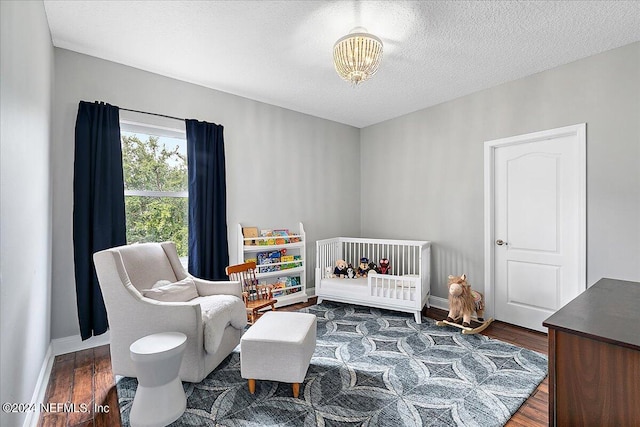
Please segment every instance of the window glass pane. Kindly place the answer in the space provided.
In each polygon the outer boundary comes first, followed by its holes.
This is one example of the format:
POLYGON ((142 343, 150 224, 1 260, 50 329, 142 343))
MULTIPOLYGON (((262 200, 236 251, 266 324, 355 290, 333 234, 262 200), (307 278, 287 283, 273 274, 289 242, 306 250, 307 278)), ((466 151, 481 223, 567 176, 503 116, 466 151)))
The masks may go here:
POLYGON ((122 143, 123 165, 125 190, 166 191, 187 191, 187 163, 186 140, 182 139, 157 136, 121 131, 122 143))
POLYGON ((127 229, 127 243, 172 241, 176 244, 179 257, 186 257, 188 249, 188 199, 179 197, 157 197, 135 196, 125 196, 125 202, 127 229))

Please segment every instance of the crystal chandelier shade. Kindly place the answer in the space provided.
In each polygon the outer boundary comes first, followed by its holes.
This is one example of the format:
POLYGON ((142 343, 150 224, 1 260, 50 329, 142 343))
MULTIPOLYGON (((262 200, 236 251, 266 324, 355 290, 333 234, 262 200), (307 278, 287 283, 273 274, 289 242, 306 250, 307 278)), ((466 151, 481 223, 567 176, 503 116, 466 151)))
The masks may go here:
POLYGON ((365 28, 355 28, 347 35, 339 39, 334 46, 334 63, 336 71, 340 77, 356 86, 373 76, 377 71, 382 58, 383 48, 383 44, 379 38, 366 32, 365 28))

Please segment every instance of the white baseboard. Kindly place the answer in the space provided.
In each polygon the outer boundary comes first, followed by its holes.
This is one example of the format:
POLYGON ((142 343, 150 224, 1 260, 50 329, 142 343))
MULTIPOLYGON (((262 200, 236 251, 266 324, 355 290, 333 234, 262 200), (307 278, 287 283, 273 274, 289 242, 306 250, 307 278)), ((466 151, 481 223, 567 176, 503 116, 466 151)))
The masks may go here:
POLYGON ((110 334, 109 331, 101 335, 92 337, 84 341, 83 342, 80 335, 71 336, 62 338, 53 339, 51 343, 53 356, 65 354, 99 346, 105 345, 110 343, 110 334))
MULTIPOLYGON (((31 401, 33 403, 38 404, 44 400, 53 364, 54 357, 52 351, 52 344, 50 343, 45 354, 39 374, 31 401)), ((26 416, 24 420, 23 427, 36 427, 38 423, 40 414, 39 411, 27 411, 26 416)))

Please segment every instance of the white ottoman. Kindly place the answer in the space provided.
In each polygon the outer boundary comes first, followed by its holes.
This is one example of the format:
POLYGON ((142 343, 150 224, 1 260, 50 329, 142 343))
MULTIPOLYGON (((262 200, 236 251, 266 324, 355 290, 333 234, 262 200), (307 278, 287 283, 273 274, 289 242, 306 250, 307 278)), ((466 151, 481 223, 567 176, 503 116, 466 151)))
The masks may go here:
POLYGON ((178 332, 167 332, 150 335, 139 339, 130 345, 130 356, 134 363, 139 384, 134 399, 130 413, 130 423, 132 427, 143 426, 165 426, 178 419, 184 412, 186 408, 186 398, 181 381, 178 375, 184 350, 186 346, 186 335, 178 332))
POLYGON ((242 378, 248 379, 248 386, 251 394, 255 393, 255 380, 266 380, 292 383, 293 396, 297 398, 299 394, 299 386, 304 380, 316 343, 316 315, 310 314, 278 311, 280 312, 267 312, 262 315, 255 324, 248 329, 241 338, 241 374, 242 378))

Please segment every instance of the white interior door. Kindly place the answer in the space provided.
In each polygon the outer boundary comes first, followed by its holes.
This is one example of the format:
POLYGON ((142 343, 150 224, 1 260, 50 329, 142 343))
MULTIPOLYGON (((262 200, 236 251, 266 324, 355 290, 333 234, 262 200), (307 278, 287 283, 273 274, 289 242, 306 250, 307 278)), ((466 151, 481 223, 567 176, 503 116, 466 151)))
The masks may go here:
POLYGON ((586 257, 585 238, 586 220, 585 197, 586 191, 585 124, 514 137, 485 143, 485 167, 490 167, 489 210, 487 241, 488 261, 487 283, 493 283, 494 317, 499 320, 537 330, 547 332, 541 322, 586 289, 586 257))

